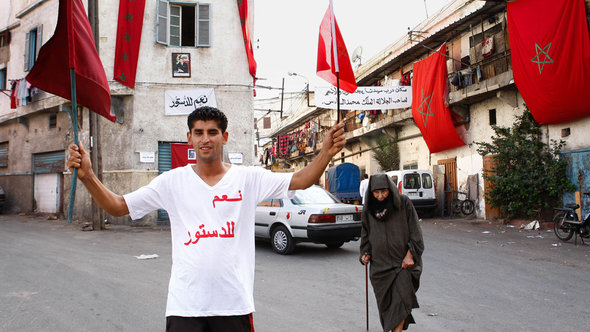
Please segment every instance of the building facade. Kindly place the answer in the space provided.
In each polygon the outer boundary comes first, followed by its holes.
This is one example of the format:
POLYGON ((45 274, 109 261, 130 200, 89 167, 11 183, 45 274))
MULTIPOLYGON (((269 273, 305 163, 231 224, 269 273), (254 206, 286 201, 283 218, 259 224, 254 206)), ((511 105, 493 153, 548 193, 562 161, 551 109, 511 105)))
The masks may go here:
MULTIPOLYGON (((485 192, 486 184, 482 174, 491 166, 491 158, 478 155, 476 142, 490 142, 494 133, 492 126, 511 127, 514 119, 524 111, 524 102, 513 80, 510 48, 508 34, 506 4, 502 1, 457 0, 450 3, 354 71, 358 86, 385 86, 410 85, 414 63, 424 59, 440 48, 444 42, 448 46, 447 64, 449 95, 448 101, 455 127, 466 145, 436 153, 430 152, 412 116, 411 108, 367 111, 348 111, 345 117, 347 121, 347 145, 339 157, 333 159, 333 164, 349 162, 359 165, 361 173, 373 174, 382 171, 372 152, 376 145, 375 138, 382 134, 396 137, 400 153, 400 169, 427 169, 433 171, 437 189, 437 197, 442 206, 451 199, 454 191, 465 192, 476 204, 476 217, 492 219, 498 216, 498 212, 485 203, 485 192), (484 40, 493 44, 491 48, 481 49, 484 40)), ((284 120, 277 125, 273 137, 277 143, 278 155, 277 167, 293 167, 298 169, 314 156, 314 150, 308 146, 301 150, 302 137, 317 135, 319 145, 324 132, 336 121, 336 111, 310 107, 302 107, 301 116, 284 120), (286 139, 288 144, 281 146, 281 141, 286 139)), ((567 144, 562 155, 571 159, 569 174, 575 174, 580 170, 586 174, 590 171, 582 163, 588 161, 590 144, 583 133, 590 123, 590 119, 586 117, 566 123, 543 126, 547 144, 552 139, 564 139, 567 144)), ((585 1, 587 14, 589 2, 585 1)), ((446 213, 441 209, 440 214, 446 213)))
MULTIPOLYGON (((211 2, 146 0, 135 87, 129 88, 114 80, 114 68, 119 0, 83 1, 98 37, 98 50, 111 89, 111 112, 117 116, 117 121, 113 123, 101 117, 95 118, 84 108, 79 115, 80 142, 89 150, 92 146, 100 164, 99 172, 106 186, 117 193, 123 194, 137 189, 170 167, 170 145, 176 143, 186 143, 186 115, 196 107, 198 96, 203 95, 229 116, 229 141, 224 150, 224 160, 245 164, 253 164, 255 155, 251 77, 248 71, 248 64, 236 1, 228 0, 211 2), (174 67, 180 58, 187 59, 190 71, 181 73, 174 67)), ((11 108, 11 82, 21 82, 30 69, 40 46, 51 38, 57 22, 59 0, 12 0, 0 3, 0 12, 8 26, 0 27, 0 35, 10 36, 0 49, 0 66, 7 83, 5 97, 0 98, 0 153, 6 156, 0 164, 0 184, 7 193, 10 212, 42 212, 66 214, 72 176, 65 168, 68 146, 73 140, 69 114, 70 102, 42 91, 30 93, 21 100, 16 108, 11 108)), ((91 199, 83 186, 78 184, 73 218, 88 219, 92 217, 91 199)), ((145 217, 143 222, 153 224, 165 221, 165 214, 154 213, 145 217)), ((114 218, 106 217, 118 223, 128 222, 128 217, 114 218)))

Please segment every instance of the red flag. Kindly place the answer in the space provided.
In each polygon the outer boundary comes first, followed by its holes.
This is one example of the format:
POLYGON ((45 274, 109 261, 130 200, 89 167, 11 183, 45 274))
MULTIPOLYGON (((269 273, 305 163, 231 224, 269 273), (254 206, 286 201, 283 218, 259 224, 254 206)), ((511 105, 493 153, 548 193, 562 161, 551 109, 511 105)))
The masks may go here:
POLYGON ((126 0, 120 0, 116 40, 115 59, 113 76, 115 80, 133 89, 135 84, 138 59, 143 22, 145 4, 145 0, 136 0, 132 1, 126 0))
POLYGON ((587 95, 590 90, 590 42, 583 0, 520 0, 507 2, 509 36, 514 80, 528 107, 537 122, 541 124, 553 124, 565 122, 590 115, 590 100, 587 95))
POLYGON ((445 102, 445 99, 448 91, 447 87, 446 50, 446 44, 443 44, 437 53, 433 54, 427 58, 414 64, 414 71, 412 89, 412 115, 431 153, 435 153, 457 147, 465 144, 459 136, 453 124, 450 111, 445 102))
POLYGON ((334 86, 337 86, 337 79, 336 72, 339 72, 340 88, 352 94, 357 89, 357 85, 348 54, 348 53, 332 10, 331 2, 320 25, 319 34, 319 39, 317 63, 317 75, 325 80, 334 86))
POLYGON ((249 71, 254 80, 256 80, 256 76, 257 64, 254 58, 252 45, 251 40, 251 36, 249 14, 249 9, 248 0, 237 0, 238 7, 240 18, 243 34, 244 42, 249 65, 249 71))
POLYGON ((76 94, 78 103, 114 122, 117 118, 110 113, 110 91, 104 70, 94 43, 94 38, 81 0, 60 0, 57 26, 52 38, 40 49, 37 61, 26 78, 28 82, 42 90, 70 100, 71 96, 70 68, 74 68, 76 75, 76 94))
POLYGON ((185 166, 190 163, 192 164, 196 164, 196 156, 195 151, 193 146, 189 144, 180 144, 174 143, 170 145, 171 149, 171 169, 185 166))

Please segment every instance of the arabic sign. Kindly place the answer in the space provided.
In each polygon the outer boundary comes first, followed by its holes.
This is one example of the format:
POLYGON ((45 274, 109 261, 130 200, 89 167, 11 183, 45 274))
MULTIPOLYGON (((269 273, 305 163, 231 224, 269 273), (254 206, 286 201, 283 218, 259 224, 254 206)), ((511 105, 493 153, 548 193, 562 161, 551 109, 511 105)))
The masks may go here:
POLYGON ((165 115, 184 115, 189 114, 197 108, 204 106, 217 107, 215 95, 213 88, 209 88, 205 89, 170 90, 165 91, 165 115))
MULTIPOLYGON (((349 110, 372 110, 395 109, 407 108, 411 107, 412 101, 412 86, 370 86, 368 87, 358 87, 356 91, 352 94, 341 90, 340 97, 340 109, 349 110)), ((337 109, 337 102, 336 98, 337 92, 335 87, 317 87, 315 92, 316 106, 322 108, 337 109)))

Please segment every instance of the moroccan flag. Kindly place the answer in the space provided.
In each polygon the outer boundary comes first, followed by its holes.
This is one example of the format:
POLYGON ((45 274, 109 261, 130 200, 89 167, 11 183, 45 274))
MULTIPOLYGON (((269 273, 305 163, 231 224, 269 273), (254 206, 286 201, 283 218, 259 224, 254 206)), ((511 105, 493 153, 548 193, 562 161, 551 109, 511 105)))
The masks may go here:
POLYGON ((446 43, 438 51, 427 58, 414 64, 414 70, 412 88, 412 115, 429 149, 430 153, 434 153, 461 146, 465 144, 459 136, 454 126, 449 109, 446 104, 445 100, 448 94, 446 60, 446 43))
POLYGON ((249 9, 248 0, 237 0, 238 7, 244 42, 249 65, 249 71, 254 80, 256 80, 256 76, 257 64, 254 58, 253 50, 251 40, 249 9))
POLYGON ((590 115, 590 99, 587 95, 590 91, 590 42, 583 0, 520 0, 507 2, 509 36, 514 80, 528 107, 537 122, 541 124, 553 124, 565 122, 590 115))
POLYGON ((75 70, 76 88, 76 97, 78 103, 114 122, 117 118, 110 113, 110 90, 102 64, 95 46, 94 39, 86 13, 81 0, 60 0, 57 26, 51 39, 40 49, 37 61, 26 78, 28 82, 42 90, 70 100, 71 96, 70 67, 75 70))
POLYGON ((317 75, 325 80, 334 86, 337 86, 337 77, 336 73, 339 72, 340 88, 352 94, 357 89, 357 85, 348 54, 348 53, 333 13, 332 0, 330 4, 320 25, 319 34, 319 39, 317 63, 317 75))
POLYGON ((114 79, 122 84, 134 89, 135 84, 136 74, 144 14, 145 4, 145 0, 120 0, 116 41, 114 69, 114 79))

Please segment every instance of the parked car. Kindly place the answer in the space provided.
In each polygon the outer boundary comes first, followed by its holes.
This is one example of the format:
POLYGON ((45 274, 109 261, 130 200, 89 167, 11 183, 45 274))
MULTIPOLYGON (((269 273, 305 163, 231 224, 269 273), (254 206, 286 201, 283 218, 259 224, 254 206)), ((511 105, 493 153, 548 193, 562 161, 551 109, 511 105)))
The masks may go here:
POLYGON ((0 214, 3 211, 6 199, 4 190, 0 186, 0 214))
POLYGON ((262 202, 256 207, 255 234, 257 239, 270 240, 273 250, 280 254, 290 254, 295 248, 295 244, 299 242, 310 242, 325 245, 330 248, 339 248, 346 242, 359 240, 361 231, 361 216, 362 206, 342 203, 331 194, 320 186, 315 185, 304 190, 296 190, 293 199, 269 199, 262 202))
POLYGON ((400 193, 409 197, 417 211, 423 211, 432 212, 437 208, 438 204, 436 197, 436 189, 433 180, 432 172, 428 170, 420 170, 414 169, 412 170, 405 170, 389 171, 385 173, 391 177, 394 183, 398 186, 398 190, 400 193))

